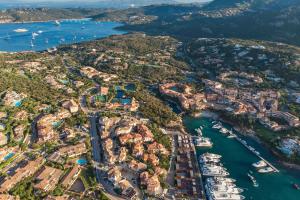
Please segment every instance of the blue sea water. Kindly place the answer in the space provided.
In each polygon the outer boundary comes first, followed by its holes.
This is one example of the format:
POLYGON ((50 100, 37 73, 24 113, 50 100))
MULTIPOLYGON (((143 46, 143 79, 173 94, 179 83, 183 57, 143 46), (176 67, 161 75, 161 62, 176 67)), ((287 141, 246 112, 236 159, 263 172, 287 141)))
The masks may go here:
MULTIPOLYGON (((207 118, 200 118, 184 117, 184 123, 186 128, 192 135, 197 133, 193 130, 196 128, 203 127, 203 135, 210 138, 214 144, 212 149, 197 149, 197 153, 201 154, 205 152, 210 152, 222 155, 222 159, 221 160, 223 164, 228 170, 230 177, 236 179, 236 185, 244 190, 243 194, 247 199, 258 200, 300 200, 300 190, 296 190, 291 185, 295 183, 300 185, 300 172, 284 167, 278 163, 278 160, 269 151, 256 141, 250 138, 241 136, 243 140, 260 152, 261 155, 279 169, 280 173, 261 174, 255 171, 251 164, 260 160, 258 158, 235 139, 230 139, 218 132, 218 130, 212 129, 212 120, 207 118), (260 187, 254 187, 247 174, 251 169, 260 187)), ((231 126, 225 124, 226 128, 231 129, 231 126)))
POLYGON ((114 28, 122 25, 120 23, 112 22, 96 22, 89 19, 83 19, 81 20, 64 20, 60 21, 61 26, 57 26, 53 21, 45 22, 22 23, 18 23, 0 24, 0 51, 14 52, 27 51, 38 51, 45 50, 49 48, 56 47, 62 44, 71 44, 80 42, 85 41, 93 40, 97 38, 101 38, 106 37, 112 35, 120 34, 124 34, 126 32, 119 31, 114 28), (13 31, 17 29, 26 29, 29 31, 20 33, 13 31))

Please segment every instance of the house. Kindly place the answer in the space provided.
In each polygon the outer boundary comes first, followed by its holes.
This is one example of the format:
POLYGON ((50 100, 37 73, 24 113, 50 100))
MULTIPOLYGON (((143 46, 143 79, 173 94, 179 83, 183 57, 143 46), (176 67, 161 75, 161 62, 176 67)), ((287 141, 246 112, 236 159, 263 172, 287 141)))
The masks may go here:
POLYGON ((115 185, 117 185, 122 178, 122 175, 120 170, 119 167, 116 166, 112 168, 107 172, 108 178, 108 180, 112 182, 115 185))
POLYGON ((142 137, 145 142, 152 142, 153 140, 153 135, 149 128, 145 125, 144 124, 140 124, 136 126, 137 130, 137 131, 142 137))
POLYGON ((148 179, 147 182, 147 189, 146 191, 148 195, 152 196, 156 196, 161 194, 163 190, 162 189, 162 188, 160 184, 159 177, 156 175, 154 175, 148 179))
POLYGON ((18 200, 21 199, 17 196, 14 196, 7 194, 0 194, 0 200, 18 200))
POLYGON ((144 148, 142 143, 138 142, 140 143, 135 143, 133 146, 132 151, 132 155, 136 157, 138 157, 142 156, 144 152, 144 148))
POLYGON ((120 150, 118 161, 121 162, 126 161, 127 157, 127 155, 128 151, 126 147, 121 147, 120 150))
POLYGON ((59 180, 61 175, 63 174, 63 172, 62 170, 46 166, 44 166, 40 174, 36 177, 37 182, 38 183, 34 184, 34 188, 47 192, 53 191, 58 183, 59 180))
POLYGON ((62 107, 68 110, 72 113, 77 113, 79 109, 79 107, 77 103, 72 99, 70 100, 68 100, 62 103, 62 107))
POLYGON ((0 132, 0 146, 6 145, 8 142, 8 138, 6 134, 2 132, 0 132))
POLYGON ((69 189, 67 188, 71 187, 76 180, 79 175, 81 171, 81 167, 79 165, 75 165, 69 173, 65 176, 63 178, 61 183, 63 187, 69 189))
POLYGON ((151 153, 149 154, 145 153, 143 156, 143 158, 142 158, 144 162, 148 162, 149 163, 153 166, 155 166, 159 165, 159 159, 156 155, 151 153))
POLYGON ((99 90, 100 91, 100 95, 104 96, 108 95, 109 89, 108 87, 101 86, 99 90))
POLYGON ((122 180, 118 183, 119 188, 122 190, 122 195, 126 197, 126 199, 135 199, 136 197, 136 190, 135 192, 134 188, 128 180, 124 179, 122 180))
POLYGON ((24 136, 24 132, 26 128, 26 126, 24 125, 20 125, 16 126, 13 130, 14 140, 18 142, 22 140, 24 136))
POLYGON ((143 171, 147 169, 147 165, 141 162, 139 162, 133 159, 134 160, 132 160, 128 163, 128 167, 135 172, 138 172, 143 171))

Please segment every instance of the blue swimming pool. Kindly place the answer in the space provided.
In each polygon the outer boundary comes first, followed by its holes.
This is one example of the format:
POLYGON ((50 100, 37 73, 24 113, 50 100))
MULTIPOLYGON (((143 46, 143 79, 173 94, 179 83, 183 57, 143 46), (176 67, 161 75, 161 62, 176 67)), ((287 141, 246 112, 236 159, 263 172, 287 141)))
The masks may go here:
POLYGON ((87 164, 87 160, 85 158, 81 158, 79 159, 75 162, 79 165, 86 165, 87 164))
POLYGON ((4 158, 4 160, 7 160, 11 158, 16 154, 13 153, 8 153, 4 158))
POLYGON ((22 104, 22 100, 18 100, 20 101, 16 101, 14 102, 15 106, 16 107, 20 107, 22 104))

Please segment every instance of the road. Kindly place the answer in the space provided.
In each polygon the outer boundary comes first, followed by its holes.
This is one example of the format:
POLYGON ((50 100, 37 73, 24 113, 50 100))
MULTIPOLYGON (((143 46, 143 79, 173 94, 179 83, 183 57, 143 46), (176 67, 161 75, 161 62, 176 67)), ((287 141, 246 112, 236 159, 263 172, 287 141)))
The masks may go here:
POLYGON ((109 197, 109 199, 114 200, 124 200, 114 195, 113 186, 108 183, 108 181, 104 180, 105 175, 101 168, 101 165, 99 165, 103 162, 102 147, 99 136, 97 133, 97 116, 94 114, 90 113, 90 128, 91 142, 92 148, 93 164, 95 171, 97 181, 100 185, 100 187, 105 190, 104 191, 105 195, 109 197))

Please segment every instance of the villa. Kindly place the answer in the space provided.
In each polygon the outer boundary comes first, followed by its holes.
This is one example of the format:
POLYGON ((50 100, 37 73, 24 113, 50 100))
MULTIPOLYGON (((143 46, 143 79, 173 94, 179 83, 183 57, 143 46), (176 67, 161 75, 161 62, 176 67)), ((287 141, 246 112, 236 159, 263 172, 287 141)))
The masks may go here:
POLYGON ((5 106, 18 107, 20 106, 23 99, 27 97, 28 96, 22 93, 20 94, 16 93, 18 92, 12 91, 7 91, 4 98, 2 100, 5 106))

